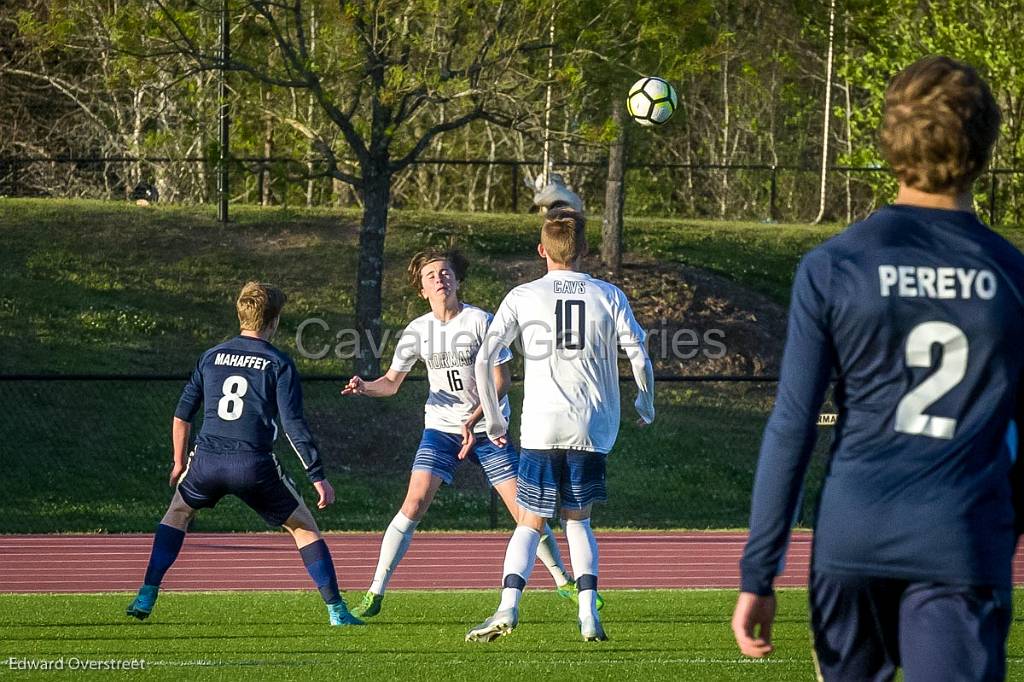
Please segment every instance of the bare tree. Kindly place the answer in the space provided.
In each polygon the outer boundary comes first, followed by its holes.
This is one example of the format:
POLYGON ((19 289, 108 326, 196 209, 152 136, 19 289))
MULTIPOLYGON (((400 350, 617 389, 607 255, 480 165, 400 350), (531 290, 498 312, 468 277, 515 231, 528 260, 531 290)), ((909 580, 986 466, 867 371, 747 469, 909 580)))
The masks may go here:
POLYGON ((214 11, 195 2, 194 9, 179 10, 167 0, 151 0, 161 12, 166 52, 189 55, 198 70, 225 69, 273 87, 309 92, 327 121, 326 129, 294 122, 318 155, 323 174, 349 184, 357 190, 363 203, 356 282, 356 325, 361 339, 354 371, 374 375, 380 372, 381 298, 385 237, 393 178, 412 164, 439 136, 479 120, 513 126, 538 99, 531 97, 531 54, 545 49, 543 24, 516 1, 481 4, 472 0, 460 0, 441 5, 419 0, 371 0, 316 4, 321 27, 332 26, 332 32, 323 31, 314 45, 310 37, 310 4, 301 0, 279 1, 251 0, 234 5, 236 21, 249 24, 250 39, 224 63, 207 36, 197 35, 187 20, 197 13, 214 11), (444 117, 417 127, 425 111, 445 107, 444 117), (342 167, 343 155, 355 156, 357 173, 342 167), (339 132, 344 153, 331 143, 339 132), (273 51, 274 61, 264 58, 273 51))

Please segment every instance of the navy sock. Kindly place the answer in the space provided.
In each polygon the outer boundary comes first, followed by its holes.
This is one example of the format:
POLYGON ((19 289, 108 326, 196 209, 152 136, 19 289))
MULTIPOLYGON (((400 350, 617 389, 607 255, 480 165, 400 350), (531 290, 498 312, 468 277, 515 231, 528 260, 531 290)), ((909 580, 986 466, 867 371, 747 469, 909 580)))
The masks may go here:
POLYGON ((300 549, 300 554, 307 570, 317 587, 325 603, 330 604, 340 603, 342 599, 340 594, 334 566, 329 549, 322 538, 300 549))
POLYGON ((185 531, 160 523, 157 528, 154 538, 151 554, 144 580, 144 585, 159 586, 167 571, 177 558, 186 535, 185 531))

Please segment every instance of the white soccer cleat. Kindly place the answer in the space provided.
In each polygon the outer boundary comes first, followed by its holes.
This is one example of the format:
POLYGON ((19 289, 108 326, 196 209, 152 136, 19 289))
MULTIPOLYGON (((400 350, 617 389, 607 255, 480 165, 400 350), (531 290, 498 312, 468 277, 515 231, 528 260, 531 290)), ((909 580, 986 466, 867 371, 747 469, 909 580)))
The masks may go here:
POLYGON ((466 636, 466 641, 483 642, 490 642, 500 637, 509 634, 518 624, 518 615, 516 609, 508 609, 498 611, 482 623, 469 631, 466 636))
POLYGON ((591 617, 580 619, 579 623, 580 631, 584 641, 605 641, 608 639, 599 620, 591 617))

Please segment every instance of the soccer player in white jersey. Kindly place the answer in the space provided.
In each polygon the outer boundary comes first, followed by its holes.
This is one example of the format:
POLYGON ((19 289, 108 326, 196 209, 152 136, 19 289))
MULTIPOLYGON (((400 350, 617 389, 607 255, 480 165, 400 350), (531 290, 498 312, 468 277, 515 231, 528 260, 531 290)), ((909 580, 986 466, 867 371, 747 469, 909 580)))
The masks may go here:
MULTIPOLYGON (((425 514, 442 482, 451 484, 457 466, 467 457, 478 463, 512 515, 517 519, 516 490, 518 454, 510 444, 494 445, 485 436, 473 362, 492 317, 488 312, 459 301, 458 290, 469 264, 459 252, 428 250, 414 255, 408 269, 410 286, 430 304, 431 311, 409 323, 399 340, 390 369, 379 379, 368 382, 354 375, 341 394, 387 397, 395 394, 418 359, 427 365, 429 394, 425 407, 425 429, 414 459, 406 498, 385 532, 373 581, 363 600, 353 611, 366 618, 379 614, 387 584, 411 542, 416 526, 425 514)), ((539 556, 554 578, 559 596, 576 600, 576 586, 563 565, 556 540, 546 525, 539 556)), ((512 356, 506 348, 495 361, 492 379, 500 398, 498 408, 506 421, 510 412, 506 393, 511 380, 507 364, 512 356)))
POLYGON ((606 500, 605 461, 617 437, 620 418, 618 367, 618 348, 625 350, 639 391, 635 404, 641 426, 654 421, 652 367, 644 346, 645 334, 636 321, 625 294, 615 286, 574 270, 586 250, 583 215, 570 208, 555 208, 547 211, 537 252, 547 262, 546 276, 513 289, 500 305, 477 357, 475 369, 489 439, 499 446, 507 443, 507 412, 502 407, 493 368, 516 337, 521 337, 525 370, 517 501, 521 510, 518 525, 507 547, 501 603, 493 616, 467 633, 466 640, 490 642, 517 626, 519 602, 533 566, 540 538, 547 520, 556 516, 559 497, 578 592, 579 624, 582 637, 589 642, 607 639, 596 610, 598 547, 590 525, 591 504, 606 500))

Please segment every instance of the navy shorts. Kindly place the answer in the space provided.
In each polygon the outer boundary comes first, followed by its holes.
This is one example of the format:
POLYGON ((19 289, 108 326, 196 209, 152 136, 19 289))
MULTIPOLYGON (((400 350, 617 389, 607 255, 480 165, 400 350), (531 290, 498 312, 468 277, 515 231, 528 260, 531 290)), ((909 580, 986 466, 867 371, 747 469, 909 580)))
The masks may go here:
MULTIPOLYGON (((451 485, 456 470, 461 463, 457 456, 462 447, 462 436, 433 429, 425 429, 412 466, 412 470, 422 470, 440 478, 447 484, 451 485)), ((511 444, 499 448, 483 434, 477 434, 475 442, 467 458, 481 466, 491 486, 495 486, 505 481, 516 478, 518 467, 518 454, 511 444)))
POLYGON ((558 508, 582 509, 595 502, 607 501, 606 480, 606 454, 574 450, 532 450, 524 448, 521 453, 517 485, 517 501, 520 506, 544 518, 554 518, 558 508))
POLYGON ((271 526, 281 526, 300 505, 301 498, 295 490, 293 482, 282 470, 273 454, 234 453, 228 454, 198 451, 190 455, 187 468, 178 485, 178 490, 185 502, 194 509, 211 508, 227 494, 234 494, 255 511, 271 526))
POLYGON ((1012 617, 1011 590, 909 581, 899 579, 814 573, 811 577, 809 595, 816 662, 823 680, 891 680, 900 666, 906 682, 938 682, 958 680, 1004 680, 1006 673, 1006 642, 1012 617))

